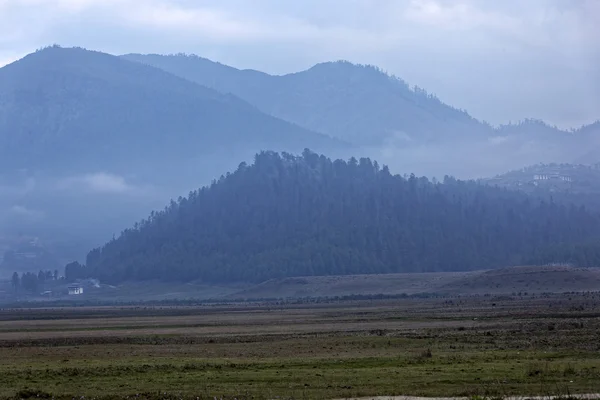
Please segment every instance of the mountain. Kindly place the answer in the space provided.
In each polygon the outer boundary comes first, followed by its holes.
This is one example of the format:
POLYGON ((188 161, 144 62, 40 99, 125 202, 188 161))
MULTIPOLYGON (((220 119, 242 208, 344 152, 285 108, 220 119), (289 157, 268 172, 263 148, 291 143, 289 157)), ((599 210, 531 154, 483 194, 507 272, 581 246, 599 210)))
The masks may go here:
POLYGON ((334 161, 306 150, 301 157, 265 151, 257 155, 253 165, 240 164, 236 171, 205 187, 175 201, 105 245, 90 252, 87 258, 86 274, 110 282, 151 279, 214 282, 246 281, 257 282, 277 278, 299 276, 470 270, 520 264, 544 255, 547 248, 557 244, 579 244, 600 236, 599 218, 579 207, 571 207, 476 183, 446 178, 443 184, 412 176, 406 178, 390 174, 389 170, 366 158, 334 161))
POLYGON ((527 134, 528 137, 533 138, 549 140, 568 140, 573 136, 573 132, 567 132, 560 129, 555 126, 551 126, 540 120, 532 119, 526 119, 518 123, 504 124, 495 129, 497 135, 503 137, 527 134))
POLYGON ((485 140, 494 133, 490 126, 473 118, 467 113, 443 103, 436 97, 417 87, 411 88, 407 83, 372 66, 356 65, 345 61, 321 63, 305 71, 279 76, 274 76, 252 70, 240 70, 196 56, 176 55, 171 56, 128 54, 121 58, 154 66, 174 74, 222 92, 234 94, 256 106, 264 112, 295 123, 301 126, 361 145, 379 145, 383 144, 414 145, 435 142, 446 142, 457 139, 485 140))
POLYGON ((65 253, 61 249, 72 248, 83 260, 90 247, 98 245, 173 197, 186 193, 189 187, 208 183, 224 170, 236 167, 240 159, 250 159, 258 151, 265 149, 300 151, 307 146, 325 149, 346 149, 347 145, 337 140, 265 114, 243 100, 202 86, 156 68, 103 53, 82 49, 53 46, 38 51, 0 69, 0 235, 40 237, 60 259, 75 257, 72 250, 65 253), (79 250, 70 245, 76 242, 79 250))
POLYGON ((170 199, 187 192, 190 187, 206 184, 261 150, 298 151, 307 147, 345 159, 358 150, 345 142, 361 144, 361 153, 383 161, 394 171, 440 176, 451 174, 464 177, 487 176, 537 162, 565 162, 580 158, 592 161, 598 152, 598 123, 569 134, 534 121, 493 129, 418 88, 411 88, 404 82, 373 67, 340 62, 319 64, 309 70, 282 76, 272 76, 256 71, 242 71, 196 57, 130 56, 118 57, 77 48, 62 48, 55 46, 38 51, 0 69, 0 237, 38 236, 57 259, 83 259, 86 252, 170 199), (582 146, 578 138, 586 138, 582 146))
POLYGON ((276 76, 253 70, 241 70, 192 55, 152 55, 129 54, 121 57, 126 59, 157 67, 184 78, 212 88, 222 93, 232 93, 247 101, 266 113, 295 123, 306 128, 348 141, 361 148, 361 153, 386 162, 392 169, 439 177, 450 174, 466 178, 480 178, 537 163, 596 163, 600 140, 600 130, 590 125, 574 131, 565 131, 535 119, 529 119, 496 127, 472 117, 466 112, 444 103, 435 96, 418 87, 411 87, 400 78, 390 75, 375 66, 356 65, 345 61, 320 63, 307 70, 286 75, 276 76))
POLYGON ((228 152, 250 148, 254 151, 267 148, 300 150, 308 145, 332 149, 340 143, 321 134, 313 132, 265 114, 233 95, 226 95, 152 67, 110 55, 78 48, 61 48, 56 46, 41 50, 0 69, 0 166, 5 168, 54 169, 93 168, 140 163, 168 162, 210 154, 215 151, 228 152))

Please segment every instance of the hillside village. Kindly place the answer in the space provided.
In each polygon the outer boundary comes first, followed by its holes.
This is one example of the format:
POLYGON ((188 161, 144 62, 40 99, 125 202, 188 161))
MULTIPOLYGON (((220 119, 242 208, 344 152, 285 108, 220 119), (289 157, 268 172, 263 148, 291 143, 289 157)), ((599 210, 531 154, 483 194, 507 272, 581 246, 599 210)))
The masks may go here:
POLYGON ((593 165, 571 164, 538 164, 483 180, 484 183, 495 186, 526 190, 544 189, 553 192, 594 193, 600 192, 600 163, 593 165))

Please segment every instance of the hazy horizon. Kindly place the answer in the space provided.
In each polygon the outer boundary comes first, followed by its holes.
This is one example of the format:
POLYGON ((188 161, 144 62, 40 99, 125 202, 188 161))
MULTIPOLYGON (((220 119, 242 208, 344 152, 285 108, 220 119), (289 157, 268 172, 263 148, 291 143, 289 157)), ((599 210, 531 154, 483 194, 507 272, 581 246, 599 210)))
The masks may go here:
POLYGON ((190 53, 242 69, 254 69, 273 74, 284 74, 304 70, 320 62, 340 60, 374 65, 436 95, 446 103, 469 112, 473 117, 498 125, 530 118, 541 120, 564 129, 576 128, 600 119, 600 76, 596 67, 600 59, 600 45, 596 39, 600 3, 589 0, 570 2, 561 0, 520 2, 512 0, 497 4, 476 0, 454 2, 442 0, 403 1, 380 1, 375 8, 369 1, 311 1, 294 4, 262 0, 248 4, 236 0, 204 2, 152 0, 143 4, 130 0, 2 0, 0 6, 0 65, 6 65, 41 47, 55 43, 65 46, 78 46, 117 55, 128 53, 190 53))

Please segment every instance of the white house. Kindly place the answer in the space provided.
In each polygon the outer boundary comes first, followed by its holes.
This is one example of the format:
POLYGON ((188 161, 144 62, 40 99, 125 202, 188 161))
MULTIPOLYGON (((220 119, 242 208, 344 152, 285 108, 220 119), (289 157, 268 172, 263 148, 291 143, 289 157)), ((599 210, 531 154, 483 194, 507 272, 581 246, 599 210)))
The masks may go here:
POLYGON ((68 289, 68 294, 71 295, 78 295, 83 294, 83 287, 75 285, 73 286, 69 286, 68 289))

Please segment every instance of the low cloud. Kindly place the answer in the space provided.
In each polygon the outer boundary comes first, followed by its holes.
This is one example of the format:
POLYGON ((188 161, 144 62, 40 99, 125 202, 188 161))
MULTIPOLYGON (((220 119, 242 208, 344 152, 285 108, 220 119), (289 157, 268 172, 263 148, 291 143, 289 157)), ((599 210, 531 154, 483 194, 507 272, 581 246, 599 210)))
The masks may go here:
POLYGON ((31 209, 25 206, 21 205, 13 205, 9 210, 9 214, 12 216, 31 221, 36 221, 40 220, 44 218, 44 214, 42 211, 31 209))
POLYGON ((115 194, 119 195, 128 194, 138 194, 145 189, 128 182, 125 177, 104 172, 100 172, 79 176, 66 178, 59 181, 58 188, 64 190, 82 190, 93 193, 110 194, 115 194))
POLYGON ((36 189, 37 183, 36 179, 33 177, 24 177, 20 180, 12 181, 7 182, 0 179, 0 196, 23 196, 32 193, 36 189))
POLYGON ((506 136, 493 136, 495 137, 491 137, 488 139, 489 143, 494 144, 501 144, 506 142, 510 140, 510 138, 506 136))

